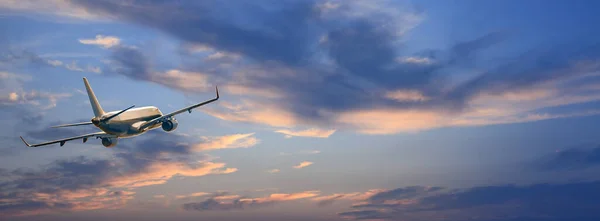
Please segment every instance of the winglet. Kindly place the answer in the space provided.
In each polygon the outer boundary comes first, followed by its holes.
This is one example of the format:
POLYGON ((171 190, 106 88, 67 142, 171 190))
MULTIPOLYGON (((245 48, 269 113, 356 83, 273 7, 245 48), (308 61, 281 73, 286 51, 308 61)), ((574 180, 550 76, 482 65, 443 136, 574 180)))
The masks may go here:
POLYGON ((21 140, 29 147, 33 146, 31 145, 25 141, 25 139, 21 136, 20 135, 21 140))
POLYGON ((215 90, 217 93, 217 101, 219 98, 219 87, 217 86, 215 86, 215 90))

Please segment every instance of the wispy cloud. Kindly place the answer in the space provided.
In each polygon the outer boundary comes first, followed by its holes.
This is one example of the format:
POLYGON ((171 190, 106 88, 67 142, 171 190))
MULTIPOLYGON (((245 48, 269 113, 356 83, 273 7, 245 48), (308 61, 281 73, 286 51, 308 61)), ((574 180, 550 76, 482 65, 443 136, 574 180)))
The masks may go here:
POLYGON ((585 146, 574 148, 570 148, 562 150, 558 150, 554 153, 536 162, 536 168, 543 170, 572 170, 585 169, 600 166, 600 145, 585 145, 585 146))
POLYGON ((600 218, 600 213, 593 209, 596 204, 594 200, 598 194, 593 189, 598 188, 599 182, 578 182, 567 184, 537 184, 522 186, 511 185, 489 186, 479 186, 471 188, 449 190, 444 188, 416 186, 378 192, 365 199, 355 201, 350 211, 337 214, 343 218, 357 220, 370 220, 374 219, 393 220, 420 220, 425 216, 430 220, 442 219, 447 220, 471 220, 480 221, 497 219, 499 217, 511 217, 502 220, 541 220, 545 221, 578 219, 589 220, 600 218), (587 194, 577 194, 583 192, 587 194))
POLYGON ((204 151, 222 149, 246 148, 254 146, 258 144, 261 141, 255 137, 254 138, 254 133, 249 133, 245 134, 236 134, 220 136, 212 137, 202 137, 202 142, 194 146, 194 149, 198 151, 204 151))
POLYGON ((190 156, 194 150, 193 145, 184 144, 180 141, 188 138, 172 134, 166 135, 158 133, 148 139, 139 141, 133 146, 124 145, 109 159, 90 159, 83 156, 71 159, 56 160, 46 167, 38 169, 6 171, 10 174, 10 178, 0 180, 0 184, 3 188, 0 192, 0 197, 10 200, 10 205, 0 204, 0 210, 13 215, 25 215, 44 212, 78 210, 83 208, 88 209, 115 208, 124 206, 128 200, 133 199, 133 190, 141 187, 164 184, 175 177, 196 177, 219 174, 227 174, 237 172, 237 168, 229 168, 223 163, 199 160, 196 154, 192 160, 190 156), (96 197, 97 200, 93 200, 88 197, 96 197), (111 197, 118 201, 111 200, 106 197, 111 197), (31 204, 33 198, 37 204, 31 204), (53 177, 50 181, 47 177, 53 177), (58 194, 59 198, 53 197, 58 194), (87 204, 92 202, 96 204, 87 204), (128 191, 120 191, 124 189, 128 191), (38 204, 42 204, 41 208, 38 204))
POLYGON ((115 36, 96 35, 94 39, 79 39, 78 41, 83 44, 90 45, 95 45, 100 46, 104 48, 110 48, 118 45, 121 43, 121 39, 115 36))
POLYGON ((99 19, 102 17, 92 11, 86 9, 73 4, 68 0, 48 0, 44 1, 30 0, 2 0, 0 3, 0 8, 7 9, 17 13, 25 13, 26 16, 30 13, 35 13, 41 15, 57 15, 62 17, 75 18, 73 19, 93 20, 99 19))
POLYGON ((271 205, 276 203, 311 198, 319 195, 319 191, 303 191, 305 192, 289 193, 278 193, 269 195, 269 196, 257 198, 247 198, 236 196, 225 197, 217 196, 213 197, 201 202, 187 203, 182 205, 182 209, 189 211, 217 211, 238 210, 249 209, 258 207, 271 205), (224 201, 226 200, 232 200, 230 201, 224 201))
POLYGON ((293 168, 297 169, 301 169, 302 168, 307 167, 313 164, 313 162, 305 161, 304 161, 299 164, 293 167, 293 168))
POLYGON ((278 173, 281 171, 278 169, 270 169, 272 170, 268 170, 267 173, 278 173))
POLYGON ((197 197, 205 196, 210 194, 211 193, 201 192, 195 192, 197 193, 193 193, 185 195, 176 195, 175 198, 178 199, 187 199, 197 197))
POLYGON ((374 189, 364 192, 341 193, 340 193, 325 195, 313 198, 311 200, 317 202, 319 206, 325 206, 333 204, 334 202, 339 200, 356 201, 358 202, 367 200, 373 196, 379 193, 387 191, 387 190, 378 189, 374 189))
POLYGON ((19 91, 8 92, 0 96, 0 104, 4 105, 27 104, 39 107, 44 110, 50 109, 56 107, 58 100, 70 97, 72 94, 64 93, 57 93, 41 92, 33 90, 28 92, 23 91, 19 90, 19 91))
POLYGON ((85 68, 83 68, 78 66, 76 61, 74 61, 70 64, 64 64, 65 68, 72 71, 85 72, 97 73, 98 74, 102 73, 102 70, 99 68, 101 67, 96 67, 89 65, 85 68))
POLYGON ((327 138, 333 134, 336 130, 326 130, 315 128, 310 129, 297 131, 296 131, 284 129, 275 131, 275 132, 283 134, 287 135, 286 136, 286 138, 297 137, 310 137, 323 138, 327 138))
POLYGON ((283 152, 279 153, 279 155, 284 156, 286 156, 298 154, 306 155, 311 154, 318 154, 322 152, 318 150, 308 150, 306 151, 300 151, 293 153, 289 153, 283 152))

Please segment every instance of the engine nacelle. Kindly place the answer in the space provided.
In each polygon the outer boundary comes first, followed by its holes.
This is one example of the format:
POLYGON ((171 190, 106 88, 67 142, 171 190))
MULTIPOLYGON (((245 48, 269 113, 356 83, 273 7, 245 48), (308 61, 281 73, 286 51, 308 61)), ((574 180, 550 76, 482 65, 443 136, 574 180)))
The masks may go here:
POLYGON ((168 120, 162 123, 162 128, 163 130, 168 132, 173 131, 177 128, 178 124, 177 120, 173 118, 170 120, 168 120))
POLYGON ((118 142, 118 138, 102 138, 102 145, 108 148, 116 146, 118 142))

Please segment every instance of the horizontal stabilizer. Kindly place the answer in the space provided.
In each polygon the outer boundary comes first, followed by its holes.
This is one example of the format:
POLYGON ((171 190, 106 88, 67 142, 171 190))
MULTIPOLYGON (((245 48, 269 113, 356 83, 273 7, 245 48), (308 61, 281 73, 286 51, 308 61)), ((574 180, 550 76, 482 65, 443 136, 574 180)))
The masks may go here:
POLYGON ((54 126, 50 127, 52 128, 56 128, 67 127, 75 126, 90 125, 94 123, 90 122, 82 122, 82 123, 66 124, 54 126))

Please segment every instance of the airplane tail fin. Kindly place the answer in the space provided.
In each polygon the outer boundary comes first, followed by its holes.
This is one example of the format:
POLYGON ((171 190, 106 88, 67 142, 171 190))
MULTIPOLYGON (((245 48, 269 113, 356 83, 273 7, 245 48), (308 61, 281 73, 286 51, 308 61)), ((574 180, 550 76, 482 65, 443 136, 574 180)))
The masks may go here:
POLYGON ((98 101, 87 79, 85 78, 83 78, 83 79, 87 92, 95 117, 99 117, 106 113, 103 110, 98 101))

